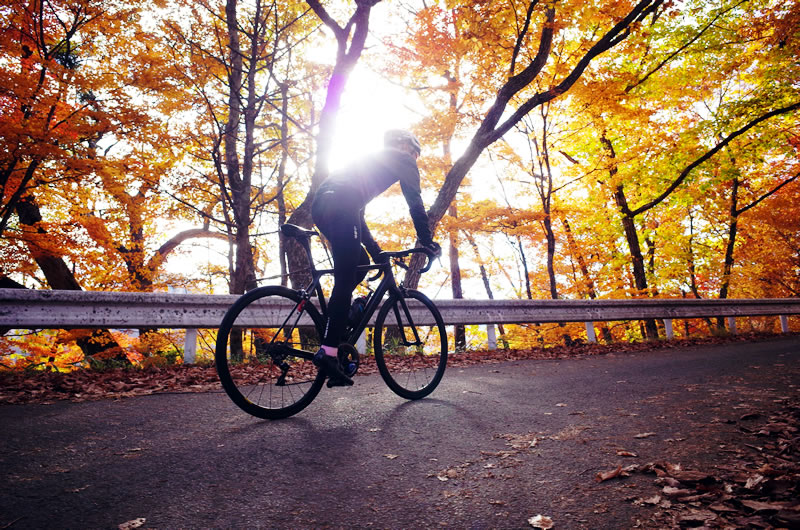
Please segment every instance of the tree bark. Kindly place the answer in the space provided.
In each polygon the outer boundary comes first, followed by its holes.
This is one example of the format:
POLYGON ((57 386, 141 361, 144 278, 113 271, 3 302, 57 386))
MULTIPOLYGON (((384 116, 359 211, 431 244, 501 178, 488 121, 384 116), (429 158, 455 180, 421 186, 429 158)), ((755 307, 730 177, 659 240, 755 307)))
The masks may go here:
POLYGON ((526 256, 522 245, 521 238, 517 235, 517 243, 524 274, 524 279, 527 296, 527 299, 533 299, 531 289, 529 271, 526 256))
MULTIPOLYGON (((289 154, 288 135, 288 95, 289 83, 285 82, 280 84, 282 102, 281 113, 281 157, 278 170, 277 181, 278 192, 276 197, 278 209, 278 223, 279 227, 286 223, 287 215, 284 192, 286 168, 289 154)), ((286 239, 280 230, 278 234, 279 242, 279 259, 281 279, 280 284, 285 287, 288 283, 288 273, 287 262, 286 239)))
MULTIPOLYGON (((614 190, 613 196, 618 209, 621 215, 621 222, 630 253, 634 285, 639 296, 649 296, 644 260, 633 216, 627 202, 623 187, 620 183, 614 190)), ((616 160, 616 154, 612 143, 606 136, 604 132, 600 140, 607 152, 610 161, 609 174, 612 181, 617 173, 616 160)), ((647 319, 644 326, 646 338, 652 340, 658 339, 658 330, 654 319, 647 319)))
MULTIPOLYGON (((463 299, 463 293, 461 279, 461 271, 459 261, 458 240, 457 236, 458 232, 457 229, 452 229, 449 235, 449 252, 450 270, 452 293, 454 299, 463 299)), ((454 339, 456 351, 466 351, 466 334, 464 325, 454 325, 454 339)), ((457 219, 457 207, 455 202, 450 205, 449 214, 453 219, 457 219)))
MULTIPOLYGON (((318 0, 307 0, 307 3, 319 18, 335 35, 337 42, 337 54, 332 74, 328 85, 325 103, 321 112, 316 143, 316 160, 310 189, 301 203, 290 216, 288 222, 309 228, 313 225, 311 214, 311 206, 317 188, 328 175, 330 154, 335 132, 335 122, 349 75, 361 56, 368 33, 371 8, 381 0, 356 0, 357 8, 344 27, 340 26, 328 13, 318 0)), ((291 283, 296 288, 305 287, 310 281, 310 271, 306 256, 301 246, 295 240, 288 240, 286 245, 287 261, 291 283)))
POLYGON ((44 249, 38 244, 37 240, 47 238, 48 234, 39 224, 42 220, 40 209, 33 196, 29 194, 20 199, 16 205, 16 210, 20 223, 36 233, 35 237, 26 238, 26 243, 33 257, 46 279, 51 289, 62 290, 82 290, 74 275, 61 256, 55 255, 44 249))
MULTIPOLYGON (((50 251, 44 249, 37 243, 36 239, 49 237, 47 233, 39 224, 42 220, 40 210, 33 196, 29 194, 21 198, 16 205, 16 210, 20 223, 36 233, 36 236, 27 238, 26 243, 34 259, 44 275, 51 289, 62 290, 83 290, 74 275, 61 256, 55 255, 50 251)), ((119 349, 119 346, 108 331, 103 329, 87 330, 77 338, 76 342, 87 358, 100 354, 110 349, 119 349)), ((127 363, 126 356, 119 354, 117 358, 127 363)))
MULTIPOLYGON (((235 253, 230 288, 231 294, 240 294, 256 286, 252 248, 250 242, 251 180, 252 160, 245 156, 245 166, 241 169, 238 152, 239 130, 242 118, 241 100, 242 94, 243 55, 240 45, 237 17, 238 0, 227 0, 225 9, 228 34, 229 60, 228 93, 228 118, 225 126, 223 139, 225 170, 230 188, 235 229, 234 237, 235 253)), ((252 147, 249 130, 245 148, 252 147)), ((245 116, 248 122, 251 116, 245 116)))

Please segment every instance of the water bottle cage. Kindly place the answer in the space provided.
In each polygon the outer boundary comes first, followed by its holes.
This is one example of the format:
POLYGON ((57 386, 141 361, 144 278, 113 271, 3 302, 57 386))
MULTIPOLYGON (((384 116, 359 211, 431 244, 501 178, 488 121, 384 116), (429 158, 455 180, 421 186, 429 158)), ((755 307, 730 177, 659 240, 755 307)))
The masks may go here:
POLYGON ((363 297, 358 297, 353 301, 350 309, 348 315, 348 321, 351 326, 356 326, 360 321, 364 313, 367 303, 367 298, 363 297))

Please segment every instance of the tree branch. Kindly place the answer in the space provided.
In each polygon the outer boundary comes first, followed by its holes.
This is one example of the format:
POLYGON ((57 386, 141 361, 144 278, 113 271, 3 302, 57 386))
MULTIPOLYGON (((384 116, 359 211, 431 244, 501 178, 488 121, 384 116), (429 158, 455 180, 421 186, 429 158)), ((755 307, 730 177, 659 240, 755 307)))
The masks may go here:
POLYGON ((627 93, 643 83, 651 76, 671 61, 676 56, 694 43, 723 15, 741 5, 749 1, 750 0, 741 0, 741 1, 720 12, 704 27, 695 35, 683 45, 681 46, 639 80, 632 84, 627 86, 624 91, 627 93))
POLYGON ((793 111, 800 108, 800 101, 789 106, 773 110, 758 117, 748 123, 721 141, 711 149, 687 166, 665 191, 651 201, 631 211, 631 215, 635 216, 652 208, 660 203, 676 189, 696 167, 700 165, 712 157, 734 139, 743 134, 757 125, 773 117, 793 111))
POLYGON ((767 198, 773 195, 782 188, 786 185, 796 180, 800 177, 800 173, 798 173, 793 176, 785 180, 779 184, 769 191, 765 193, 757 199, 748 205, 742 208, 738 209, 734 214, 738 216, 759 204, 760 203, 767 198))
POLYGON ((526 14, 526 17, 522 28, 517 38, 514 49, 512 53, 511 63, 509 73, 513 76, 518 55, 520 51, 526 35, 529 28, 534 8, 538 4, 538 0, 532 0, 529 4, 526 14))

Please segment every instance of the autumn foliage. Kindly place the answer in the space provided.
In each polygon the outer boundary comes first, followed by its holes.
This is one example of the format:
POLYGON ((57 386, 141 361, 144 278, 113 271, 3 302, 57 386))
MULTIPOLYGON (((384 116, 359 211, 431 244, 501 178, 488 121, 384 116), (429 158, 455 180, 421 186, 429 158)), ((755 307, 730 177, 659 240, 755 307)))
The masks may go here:
MULTIPOLYGON (((408 93, 409 125, 422 140, 423 195, 448 263, 420 281, 430 295, 472 298, 623 298, 630 297, 775 298, 800 296, 800 1, 563 1, 559 2, 450 1, 381 5, 380 22, 371 10, 380 0, 268 3, 261 0, 144 1, 24 0, 0 5, 0 275, 2 287, 151 291, 177 287, 205 293, 237 293, 258 283, 285 283, 300 265, 276 230, 287 219, 308 222, 304 211, 343 128, 336 120, 352 84, 352 69, 364 67, 408 93)), ((1 365, 65 369, 105 358, 137 363, 181 348, 180 336, 144 329, 136 340, 107 332, 7 330, 0 347, 1 365)), ((389 250, 413 244, 413 232, 398 189, 378 207, 366 210, 378 241, 389 250)), ((586 340, 582 323, 502 327, 498 343, 510 349, 586 340)), ((663 337, 659 322, 604 323, 598 334, 604 341, 663 337)), ((681 336, 724 332, 724 323, 699 319, 675 324, 681 336)), ((473 348, 484 340, 483 329, 466 328, 458 347, 473 348)), ((775 329, 775 319, 758 319, 745 326, 755 331, 775 329)))

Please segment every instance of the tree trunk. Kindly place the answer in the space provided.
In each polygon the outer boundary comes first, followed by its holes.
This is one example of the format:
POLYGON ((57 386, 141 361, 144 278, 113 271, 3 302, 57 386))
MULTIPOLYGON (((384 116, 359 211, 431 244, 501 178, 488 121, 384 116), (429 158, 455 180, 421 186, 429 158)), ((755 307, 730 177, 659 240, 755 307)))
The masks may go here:
MULTIPOLYGON (((621 220, 626 240, 630 251, 635 288, 639 295, 648 295, 648 288, 643 256, 640 245, 633 215, 628 205, 623 186, 620 184, 614 189, 613 196, 616 204, 622 216, 621 220)), ((601 140, 611 161, 609 172, 612 181, 617 173, 616 160, 616 155, 612 142, 606 138, 604 131, 601 140)), ((645 335, 647 339, 654 340, 658 338, 658 330, 654 319, 646 319, 645 324, 645 335)))
POLYGON ((552 222, 549 212, 547 212, 543 223, 547 242, 547 269, 549 281, 549 286, 551 299, 555 300, 559 299, 554 268, 554 260, 556 241, 554 233, 552 229, 552 222))
MULTIPOLYGON (((278 189, 276 198, 278 209, 278 223, 279 227, 286 222, 287 216, 284 192, 286 166, 289 154, 288 137, 288 96, 289 82, 282 82, 280 86, 282 102, 281 113, 281 156, 277 178, 277 185, 278 189)), ((284 286, 288 285, 288 278, 286 242, 283 234, 279 231, 278 235, 279 241, 279 251, 280 275, 281 273, 280 284, 284 286)))
MULTIPOLYGON (((597 298, 594 282, 590 275, 584 256, 579 250, 567 218, 563 218, 562 223, 564 226, 570 251, 578 263, 584 282, 582 286, 578 286, 581 296, 587 296, 591 299, 597 298)), ((604 321, 601 326, 601 334, 605 342, 609 343, 613 342, 613 338, 606 323, 604 321)))
MULTIPOLYGON (((635 288, 640 295, 648 295, 648 288, 644 260, 639 242, 638 235, 633 217, 629 216, 626 212, 629 212, 623 186, 618 186, 614 194, 615 201, 620 210, 623 215, 621 220, 623 227, 626 240, 630 251, 635 288)), ((645 334, 648 339, 658 339, 658 332, 655 320, 648 318, 645 322, 645 334)))
POLYGON ((21 224, 29 227, 38 235, 27 239, 26 243, 34 259, 44 275, 51 289, 60 290, 82 290, 74 275, 61 256, 54 255, 49 251, 41 248, 37 242, 39 238, 44 239, 48 237, 47 233, 39 224, 42 220, 40 210, 33 196, 29 194, 20 199, 16 205, 17 214, 21 224))
MULTIPOLYGON (((728 234, 723 266, 723 272, 720 285, 719 296, 720 299, 727 299, 730 286, 730 278, 734 261, 734 251, 738 228, 738 191, 740 183, 738 178, 734 177, 732 185, 730 204, 730 216, 728 228, 728 234)), ((719 316, 716 320, 716 326, 719 331, 725 330, 725 319, 719 316)))
MULTIPOLYGON (((461 280, 461 273, 459 261, 457 230, 453 228, 449 235, 449 255, 452 293, 454 299, 463 299, 463 294, 461 280)), ((454 326, 454 339, 456 351, 466 351, 466 339, 465 326, 458 324, 454 326)), ((450 206, 449 210, 449 214, 452 218, 457 219, 457 207, 454 201, 450 206)))
MULTIPOLYGON (((358 0, 356 10, 344 27, 340 26, 327 12, 318 0, 307 0, 307 4, 311 7, 320 19, 335 35, 337 42, 337 52, 335 64, 328 85, 325 103, 321 112, 316 144, 316 155, 314 171, 309 191, 300 205, 290 216, 289 222, 308 228, 312 227, 311 206, 317 188, 328 175, 328 165, 335 132, 335 123, 349 75, 361 56, 368 33, 371 8, 381 0, 358 0)), ((310 281, 311 277, 306 256, 301 246, 291 239, 286 245, 287 261, 291 281, 294 288, 305 287, 310 281)))
MULTIPOLYGON (((37 235, 27 239, 26 243, 34 259, 44 275, 51 289, 58 290, 82 290, 74 275, 61 256, 55 255, 38 245, 36 239, 48 237, 46 232, 39 224, 42 220, 40 210, 33 196, 29 194, 20 199, 15 206, 19 220, 22 225, 30 227, 37 235)), ((103 329, 87 330, 77 335, 76 342, 83 352, 86 359, 111 349, 119 349, 119 346, 108 331, 103 329)), ((127 363, 127 358, 119 353, 118 359, 127 363)), ((84 330, 75 330, 79 332, 84 330)))
MULTIPOLYGON (((473 237, 469 233, 464 233, 470 245, 473 249, 476 259, 479 264, 479 268, 481 276, 487 295, 488 299, 493 300, 494 298, 489 279, 485 266, 481 258, 478 247, 473 237)), ((497 324, 498 329, 503 346, 506 349, 510 348, 505 334, 505 330, 503 324, 497 324)))
POLYGON ((250 227, 251 175, 252 161, 245 155, 245 167, 241 169, 238 152, 239 129, 241 125, 242 115, 241 104, 242 90, 243 56, 240 45, 237 18, 237 0, 227 0, 226 5, 226 21, 228 32, 228 44, 230 52, 228 83, 229 87, 228 100, 228 118, 225 126, 223 139, 225 170, 231 191, 235 230, 234 236, 235 254, 230 289, 231 294, 240 294, 255 286, 255 279, 252 248, 250 242, 250 227))
POLYGON ((529 273, 526 256, 522 245, 521 238, 517 236, 518 251, 519 251, 522 264, 523 268, 525 285, 527 295, 527 299, 532 300, 533 298, 531 289, 529 273))

